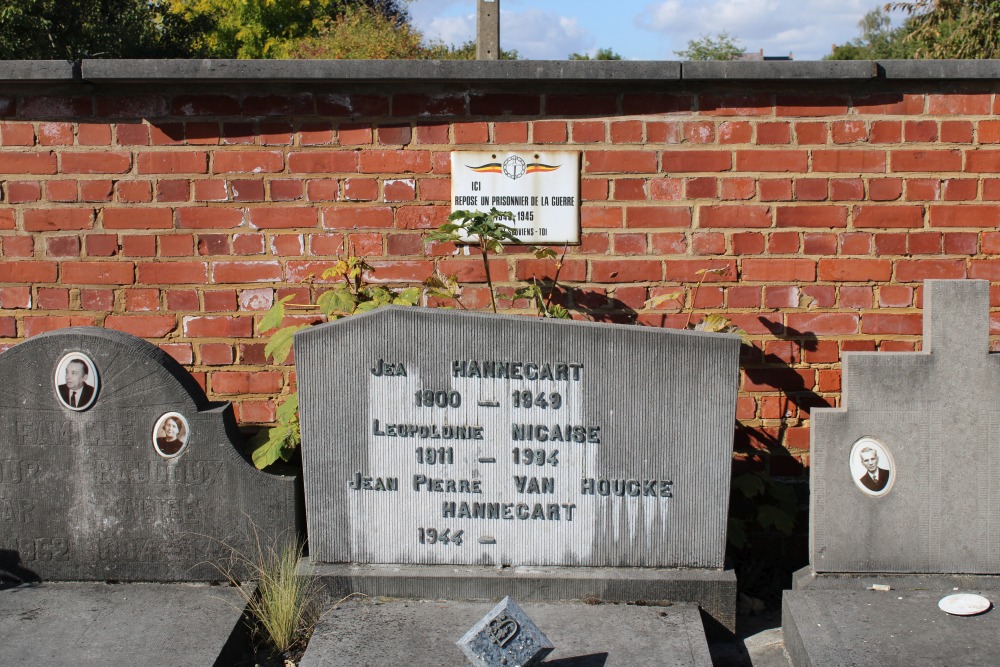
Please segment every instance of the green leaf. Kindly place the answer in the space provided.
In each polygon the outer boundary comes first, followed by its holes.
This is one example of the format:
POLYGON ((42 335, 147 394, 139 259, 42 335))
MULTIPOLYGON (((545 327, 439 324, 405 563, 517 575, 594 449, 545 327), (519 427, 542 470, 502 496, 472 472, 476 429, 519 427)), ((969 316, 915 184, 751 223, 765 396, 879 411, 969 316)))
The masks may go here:
POLYGON ((276 409, 276 416, 279 423, 288 424, 298 421, 298 406, 299 404, 297 392, 292 392, 280 406, 276 409))
POLYGON ((549 309, 549 316, 556 319, 571 319, 571 315, 567 309, 561 305, 557 304, 553 304, 549 309))
POLYGON ((340 259, 333 266, 324 270, 320 277, 325 280, 338 279, 348 274, 349 266, 347 261, 340 259))
POLYGON ((654 297, 645 301, 644 308, 649 309, 657 308, 664 303, 678 298, 683 295, 683 290, 672 292, 654 297))
POLYGON ((748 498, 753 498, 765 492, 765 482, 759 475, 752 473, 744 473, 735 477, 732 482, 734 488, 748 498))
POLYGON ((403 290, 394 296, 392 303, 396 305, 415 306, 419 301, 422 291, 420 288, 412 287, 403 290))
POLYGON ((320 308, 321 312, 326 315, 331 315, 335 313, 353 313, 357 304, 357 297, 352 293, 347 285, 342 283, 333 289, 323 293, 317 300, 317 304, 320 308))
POLYGON ((793 532, 794 520, 790 514, 776 507, 768 505, 763 505, 758 508, 757 519, 761 526, 765 528, 773 527, 784 534, 789 535, 793 532))
POLYGON ((533 250, 534 256, 538 259, 555 259, 558 255, 553 248, 549 247, 536 246, 533 250))
POLYGON ((289 426, 277 426, 265 430, 260 435, 260 441, 252 452, 251 457, 254 464, 258 469, 263 469, 281 459, 286 461, 288 456, 282 454, 288 440, 289 432, 289 426))
POLYGON ((270 356, 274 362, 279 364, 284 362, 287 358, 292 348, 294 334, 298 331, 308 327, 308 325, 292 325, 278 330, 275 334, 272 335, 265 347, 265 356, 270 356))
POLYGON ((715 313, 706 315, 704 319, 695 326, 693 330, 713 333, 724 332, 732 325, 729 319, 721 315, 715 313))
POLYGON ((381 304, 374 301, 367 301, 365 302, 359 303, 355 312, 358 314, 368 312, 378 308, 381 304))
POLYGON ((267 311, 258 324, 258 333, 264 333, 279 327, 285 315, 285 304, 291 300, 294 294, 283 297, 273 304, 271 308, 267 311))

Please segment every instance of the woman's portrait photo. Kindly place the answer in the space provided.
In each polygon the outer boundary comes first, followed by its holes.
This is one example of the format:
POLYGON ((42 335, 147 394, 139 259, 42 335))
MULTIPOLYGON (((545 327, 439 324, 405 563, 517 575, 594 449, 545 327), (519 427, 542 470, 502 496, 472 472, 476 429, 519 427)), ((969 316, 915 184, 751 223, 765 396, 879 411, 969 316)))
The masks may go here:
POLYGON ((190 432, 187 421, 180 413, 170 412, 161 416, 157 421, 153 430, 153 445, 156 452, 163 458, 174 458, 180 455, 186 447, 190 432))
POLYGON ((889 492, 895 479, 895 468, 891 455, 883 444, 874 438, 865 436, 853 444, 850 455, 850 464, 851 474, 857 487, 866 494, 872 496, 882 496, 889 492))
POLYGON ((84 411, 93 405, 97 398, 99 386, 99 377, 97 369, 93 361, 85 354, 78 352, 72 352, 63 356, 56 365, 54 376, 54 384, 59 402, 65 407, 75 411, 84 411))

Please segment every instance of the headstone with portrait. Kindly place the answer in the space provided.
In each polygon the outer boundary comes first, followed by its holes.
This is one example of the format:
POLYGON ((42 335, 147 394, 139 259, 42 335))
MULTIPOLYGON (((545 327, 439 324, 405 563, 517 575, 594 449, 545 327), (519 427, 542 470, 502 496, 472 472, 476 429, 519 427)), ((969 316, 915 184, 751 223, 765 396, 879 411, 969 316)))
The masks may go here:
POLYGON ((732 628, 735 616, 735 580, 724 559, 740 339, 730 335, 414 308, 389 307, 298 332, 295 344, 303 444, 303 466, 311 564, 341 596, 354 591, 396 597, 494 601, 508 595, 519 601, 578 599, 696 602, 721 624, 732 628))
POLYGON ((933 641, 949 647, 958 639, 937 632, 955 622, 936 609, 937 599, 958 590, 1000 590, 1000 433, 1000 355, 990 353, 990 282, 929 280, 923 286, 923 340, 921 352, 849 352, 844 354, 842 406, 811 411, 810 565, 795 575, 795 591, 786 591, 784 618, 786 645, 796 664, 824 664, 825 657, 844 655, 841 637, 851 637, 871 649, 885 636, 911 637, 912 663, 903 658, 896 647, 857 653, 846 664, 929 664, 933 641), (857 609, 862 604, 872 618, 862 623, 857 609))
POLYGON ((75 328, 36 336, 0 354, 0 375, 5 383, 0 405, 0 573, 19 580, 195 581, 224 579, 218 567, 236 550, 254 544, 258 535, 265 544, 280 534, 294 535, 297 528, 296 479, 258 472, 245 456, 230 404, 211 404, 194 378, 166 353, 142 340, 120 332, 93 328, 75 328))

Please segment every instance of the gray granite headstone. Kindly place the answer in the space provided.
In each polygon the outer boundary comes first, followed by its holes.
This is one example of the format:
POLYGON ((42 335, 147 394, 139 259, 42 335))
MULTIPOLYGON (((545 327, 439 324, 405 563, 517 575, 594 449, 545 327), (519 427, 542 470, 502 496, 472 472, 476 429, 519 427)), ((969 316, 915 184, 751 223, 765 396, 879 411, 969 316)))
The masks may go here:
POLYGON ((723 568, 740 339, 735 336, 392 306, 305 330, 295 335, 296 365, 300 398, 307 519, 312 560, 322 563, 360 563, 723 568))
POLYGON ((456 643, 472 662, 473 667, 530 667, 540 662, 555 648, 543 633, 514 601, 506 597, 479 621, 456 643))
POLYGON ((924 282, 924 324, 922 353, 845 353, 843 363, 843 388, 841 408, 812 411, 810 531, 812 569, 818 573, 1000 573, 1000 355, 989 354, 989 282, 932 280, 924 282))
POLYGON ((0 376, 5 384, 0 396, 0 575, 19 579, 153 581, 215 580, 223 578, 215 564, 233 554, 230 547, 246 549, 258 535, 265 546, 273 537, 296 532, 296 479, 258 472, 241 451, 240 438, 230 404, 211 404, 191 375, 159 348, 127 334, 96 328, 73 328, 33 337, 0 355, 0 376))

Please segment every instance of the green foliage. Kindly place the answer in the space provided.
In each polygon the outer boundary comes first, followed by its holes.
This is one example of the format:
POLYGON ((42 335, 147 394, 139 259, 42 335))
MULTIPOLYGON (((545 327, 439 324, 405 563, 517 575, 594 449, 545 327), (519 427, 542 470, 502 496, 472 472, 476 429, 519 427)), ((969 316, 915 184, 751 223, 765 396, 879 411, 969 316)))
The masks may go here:
POLYGON ((832 53, 823 58, 827 60, 866 60, 889 59, 907 59, 915 57, 917 42, 906 38, 910 28, 908 23, 898 28, 891 28, 891 18, 887 12, 879 7, 865 14, 858 24, 860 32, 859 37, 843 45, 834 45, 832 53))
POLYGON ((771 476, 763 472, 750 472, 735 476, 732 482, 733 489, 728 527, 728 540, 734 547, 742 548, 748 545, 748 536, 752 527, 768 530, 775 530, 785 535, 792 535, 798 508, 798 501, 792 486, 775 481, 771 476))
POLYGON ((1000 58, 1000 0, 916 0, 909 2, 891 2, 886 5, 887 10, 901 10, 909 16, 906 22, 906 39, 915 45, 915 57, 937 59, 973 59, 1000 58))
POLYGON ((622 56, 610 48, 599 48, 596 52, 595 56, 592 57, 588 54, 573 53, 569 55, 569 60, 622 60, 622 56))
POLYGON ((503 254, 503 242, 521 243, 514 234, 512 228, 500 221, 514 219, 513 213, 491 208, 489 212, 461 210, 456 211, 449 216, 449 222, 442 225, 428 236, 431 240, 448 242, 477 244, 480 249, 490 295, 492 311, 496 313, 495 289, 490 272, 489 253, 503 254))
POLYGON ((306 37, 286 51, 290 58, 323 59, 427 59, 433 57, 434 51, 423 45, 423 35, 408 23, 400 24, 396 17, 389 17, 366 6, 350 7, 338 18, 325 20, 314 36, 306 37))
POLYGON ((535 307, 540 317, 560 319, 571 319, 569 311, 563 306, 553 302, 560 273, 564 264, 566 248, 564 248, 563 255, 557 259, 557 253, 550 247, 535 247, 533 251, 536 259, 549 259, 556 260, 556 269, 554 277, 549 287, 547 296, 538 280, 532 278, 528 285, 518 288, 515 293, 515 298, 525 298, 531 301, 535 307))
MULTIPOLYGON (((257 328, 260 333, 272 332, 264 353, 276 363, 284 363, 292 350, 294 334, 298 331, 308 328, 309 324, 290 324, 282 326, 289 308, 317 311, 331 321, 348 315, 366 312, 384 305, 414 306, 419 302, 422 290, 416 287, 395 290, 379 285, 369 285, 365 277, 374 274, 374 269, 362 257, 351 256, 339 260, 321 275, 322 280, 334 280, 334 285, 318 297, 315 304, 293 304, 289 295, 276 301, 260 320, 257 328)), ((293 391, 276 410, 276 425, 263 430, 251 440, 252 460, 257 468, 262 469, 281 460, 287 462, 293 457, 302 441, 298 416, 298 395, 293 391)))
POLYGON ((85 57, 100 58, 184 57, 190 52, 190 41, 198 26, 179 20, 168 11, 166 0, 3 0, 0 4, 0 59, 60 59, 73 60, 85 57))
POLYGON ((234 552, 228 567, 220 568, 241 594, 249 611, 267 640, 278 652, 285 653, 305 643, 318 615, 319 608, 318 589, 314 579, 299 575, 297 569, 303 554, 303 545, 294 538, 286 538, 270 545, 263 545, 257 534, 253 553, 248 554, 234 552), (256 587, 241 585, 235 572, 248 572, 256 587))
MULTIPOLYGON (((445 45, 438 42, 432 43, 427 46, 428 58, 432 59, 447 60, 475 60, 477 46, 475 40, 470 40, 460 45, 445 45)), ((515 50, 506 50, 501 47, 499 57, 500 60, 516 60, 520 59, 520 54, 515 50)))
POLYGON ((706 34, 701 35, 698 39, 689 40, 687 48, 680 51, 675 51, 676 55, 688 61, 707 61, 712 60, 725 61, 737 59, 744 54, 744 47, 740 44, 738 39, 723 31, 713 36, 706 34))

